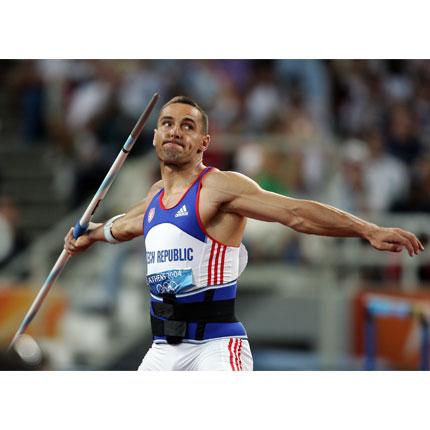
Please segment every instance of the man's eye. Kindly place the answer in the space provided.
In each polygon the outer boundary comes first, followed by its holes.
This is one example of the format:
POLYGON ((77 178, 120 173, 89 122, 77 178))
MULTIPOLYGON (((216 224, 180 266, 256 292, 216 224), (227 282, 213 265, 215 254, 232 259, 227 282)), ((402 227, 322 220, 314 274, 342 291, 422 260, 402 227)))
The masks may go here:
POLYGON ((166 127, 170 127, 172 125, 171 121, 165 121, 161 124, 166 127))
POLYGON ((187 130, 192 130, 195 128, 190 124, 184 124, 184 128, 187 130))

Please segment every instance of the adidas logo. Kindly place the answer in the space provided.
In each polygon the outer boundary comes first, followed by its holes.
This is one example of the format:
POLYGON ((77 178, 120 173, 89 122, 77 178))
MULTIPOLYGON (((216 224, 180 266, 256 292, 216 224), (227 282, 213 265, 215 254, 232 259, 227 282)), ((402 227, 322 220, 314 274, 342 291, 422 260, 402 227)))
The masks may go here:
POLYGON ((183 205, 177 212, 175 215, 175 218, 183 216, 187 216, 188 214, 188 212, 186 206, 187 205, 183 205))

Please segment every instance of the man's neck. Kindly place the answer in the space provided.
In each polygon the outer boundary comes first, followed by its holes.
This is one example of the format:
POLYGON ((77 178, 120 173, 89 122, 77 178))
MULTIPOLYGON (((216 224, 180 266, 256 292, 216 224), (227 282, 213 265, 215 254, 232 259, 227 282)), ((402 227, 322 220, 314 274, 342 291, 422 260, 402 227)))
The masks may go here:
POLYGON ((201 160, 196 163, 187 165, 179 166, 166 165, 162 164, 161 167, 161 173, 165 194, 169 194, 182 191, 189 187, 190 185, 204 169, 205 167, 201 160))

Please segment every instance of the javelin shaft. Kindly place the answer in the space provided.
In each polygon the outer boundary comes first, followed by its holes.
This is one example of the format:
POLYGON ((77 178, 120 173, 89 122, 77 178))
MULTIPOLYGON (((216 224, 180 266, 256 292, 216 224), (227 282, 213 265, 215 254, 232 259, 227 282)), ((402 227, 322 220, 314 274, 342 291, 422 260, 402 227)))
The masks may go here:
POLYGON ((71 256, 64 250, 63 250, 45 281, 27 313, 21 323, 15 335, 8 348, 9 351, 13 346, 17 340, 25 331, 39 310, 45 298, 49 292, 51 288, 55 283, 71 256))
POLYGON ((113 182, 117 174, 135 143, 152 111, 159 97, 158 93, 155 93, 145 110, 140 117, 110 169, 86 210, 80 220, 76 223, 73 234, 75 239, 84 234, 88 227, 88 225, 98 206, 105 196, 113 182))
MULTIPOLYGON (((136 124, 99 188, 82 216, 75 226, 73 233, 75 239, 85 233, 94 214, 101 201, 102 201, 117 175, 134 144, 138 138, 158 99, 159 95, 155 93, 148 105, 138 120, 136 124)), ((45 298, 56 281, 70 258, 70 254, 63 250, 50 272, 44 283, 20 325, 7 350, 11 350, 17 340, 25 331, 39 310, 45 298)))

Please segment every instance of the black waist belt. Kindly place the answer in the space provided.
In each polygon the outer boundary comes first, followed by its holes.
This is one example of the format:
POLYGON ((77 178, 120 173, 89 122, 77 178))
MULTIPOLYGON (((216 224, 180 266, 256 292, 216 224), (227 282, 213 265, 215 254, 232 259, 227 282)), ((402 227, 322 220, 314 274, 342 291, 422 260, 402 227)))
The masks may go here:
POLYGON ((235 299, 215 301, 210 301, 213 296, 213 289, 205 297, 205 301, 196 303, 180 303, 176 302, 170 298, 165 302, 153 302, 151 304, 154 316, 151 315, 151 324, 153 336, 166 336, 167 343, 180 343, 185 336, 189 322, 197 322, 196 340, 202 340, 204 337, 204 331, 206 323, 215 322, 237 322, 235 315, 235 299))

